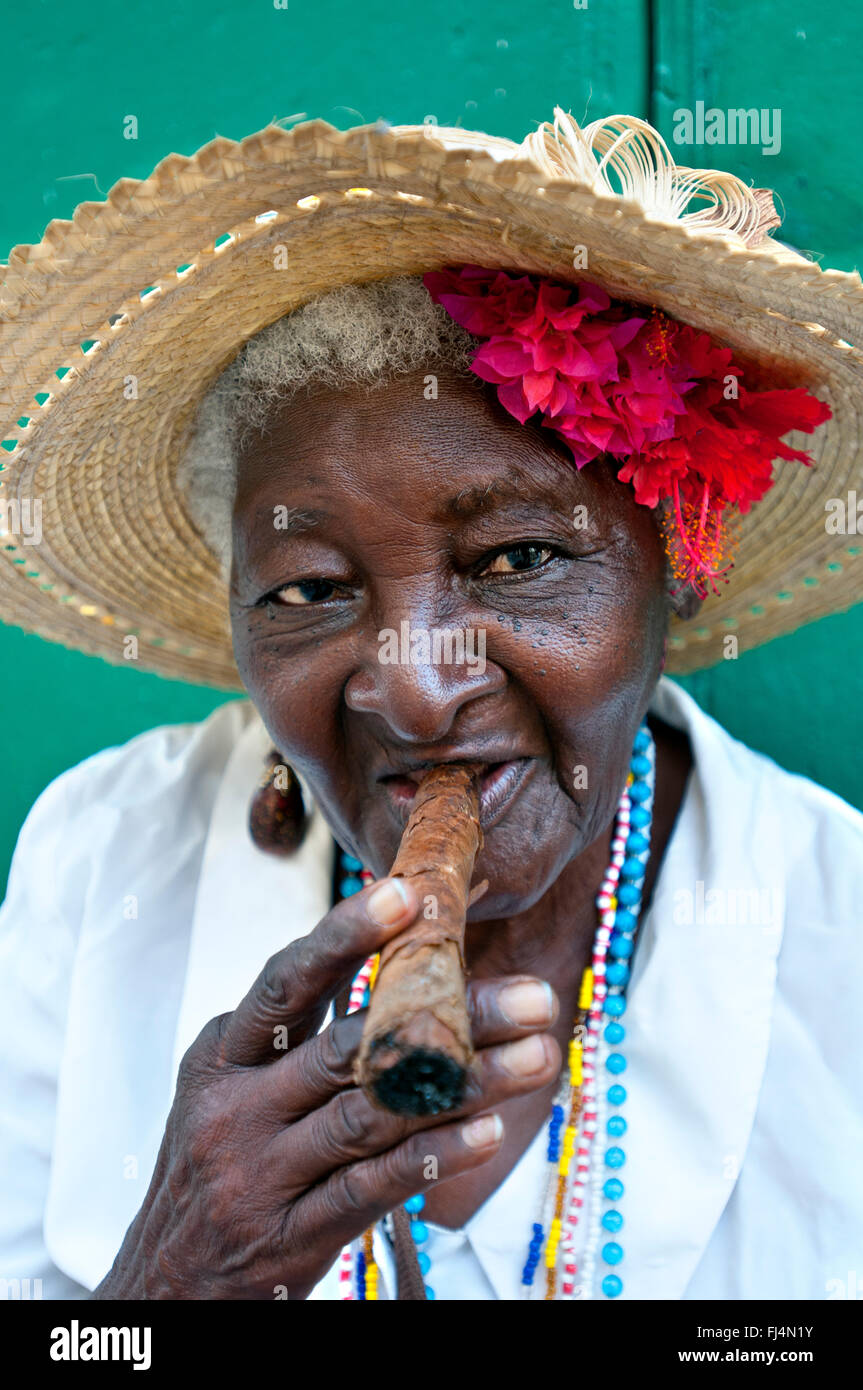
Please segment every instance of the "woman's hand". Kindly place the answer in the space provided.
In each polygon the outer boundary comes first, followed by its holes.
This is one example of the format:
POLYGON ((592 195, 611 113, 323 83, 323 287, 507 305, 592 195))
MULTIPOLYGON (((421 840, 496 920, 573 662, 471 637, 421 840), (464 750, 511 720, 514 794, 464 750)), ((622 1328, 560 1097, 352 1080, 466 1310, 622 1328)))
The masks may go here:
POLYGON ((450 1180, 490 1160, 499 1150, 503 1128, 493 1109, 506 1099, 546 1087, 560 1069, 560 1048, 531 1012, 527 1024, 515 1022, 520 989, 500 1000, 507 987, 528 982, 525 976, 474 982, 467 991, 477 1058, 458 1118, 396 1116, 373 1106, 352 1081, 352 1063, 360 1041, 364 1011, 335 1021, 318 1034, 328 1007, 366 959, 413 920, 420 907, 408 882, 387 878, 338 904, 309 935, 273 956, 236 1010, 210 1021, 183 1057, 175 1096, 150 1187, 109 1274, 91 1296, 96 1299, 240 1299, 305 1298, 332 1265, 342 1246, 424 1186, 432 1157, 438 1181, 450 1180), (540 1070, 524 1073, 531 1049, 535 1049, 540 1070))

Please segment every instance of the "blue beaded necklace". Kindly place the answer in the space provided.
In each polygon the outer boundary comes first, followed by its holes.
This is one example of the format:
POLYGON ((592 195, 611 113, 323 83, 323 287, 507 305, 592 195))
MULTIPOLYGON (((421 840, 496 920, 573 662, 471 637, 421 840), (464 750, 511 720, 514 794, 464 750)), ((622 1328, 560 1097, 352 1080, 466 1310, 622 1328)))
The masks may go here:
MULTIPOLYGON (((625 1253, 617 1238, 603 1241, 603 1235, 617 1237, 625 1224, 618 1207, 625 1190, 621 1178, 611 1175, 623 1168, 627 1157, 620 1143, 628 1126, 620 1111, 628 1096, 619 1078, 626 1070, 626 1058, 620 1047, 627 1036, 622 1022, 650 846, 655 778, 655 744, 645 721, 635 737, 626 789, 621 795, 612 840, 612 857, 596 900, 599 922, 593 944, 592 966, 585 972, 569 1054, 568 1076, 561 1082, 549 1117, 546 1156, 548 1178, 532 1232, 521 1282, 526 1297, 536 1296, 536 1271, 543 1263, 546 1270, 545 1298, 583 1299, 592 1297, 597 1253, 608 1270, 599 1283, 602 1295, 613 1300, 624 1291, 618 1270, 625 1253), (610 1142, 600 1164, 592 1151, 602 1126, 610 1142), (575 1238, 579 1225, 584 1236, 579 1262, 575 1238)), ((418 1192, 405 1203, 424 1281, 431 1269, 430 1256, 421 1248, 431 1238, 422 1216, 426 1198, 418 1192)), ((343 898, 361 890, 369 876, 359 860, 340 851, 338 888, 343 898)), ((344 1296, 367 1299, 367 1256, 360 1248, 352 1261, 349 1246, 342 1256, 354 1273, 344 1296)), ((427 1300, 435 1300, 434 1287, 425 1284, 427 1300)), ((360 1006, 368 1005, 369 989, 365 987, 360 1006)))

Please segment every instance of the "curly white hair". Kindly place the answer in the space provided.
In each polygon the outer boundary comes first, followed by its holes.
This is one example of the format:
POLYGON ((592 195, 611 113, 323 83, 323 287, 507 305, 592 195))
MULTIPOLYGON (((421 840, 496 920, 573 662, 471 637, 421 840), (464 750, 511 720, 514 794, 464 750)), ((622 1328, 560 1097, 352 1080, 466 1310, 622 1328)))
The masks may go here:
POLYGON ((420 277, 402 276, 362 285, 350 285, 328 292, 271 324, 247 341, 237 358, 218 377, 201 402, 177 477, 195 524, 218 559, 223 575, 229 574, 231 557, 231 518, 236 482, 237 457, 248 432, 262 429, 271 410, 311 383, 340 387, 362 383, 375 390, 398 374, 445 363, 475 380, 468 363, 479 341, 457 324, 427 293, 420 277))

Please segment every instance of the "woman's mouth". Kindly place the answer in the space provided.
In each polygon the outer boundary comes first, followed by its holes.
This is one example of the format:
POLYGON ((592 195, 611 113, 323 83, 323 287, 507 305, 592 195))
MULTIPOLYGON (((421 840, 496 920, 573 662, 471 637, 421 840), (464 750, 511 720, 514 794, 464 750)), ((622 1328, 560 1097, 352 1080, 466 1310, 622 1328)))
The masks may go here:
MULTIPOLYGON (((525 757, 486 765, 479 782, 479 803, 480 823, 484 831, 507 812, 529 775, 534 765, 534 759, 525 757)), ((400 820, 406 823, 417 789, 421 774, 415 772, 412 776, 402 775, 393 775, 381 779, 400 820)))

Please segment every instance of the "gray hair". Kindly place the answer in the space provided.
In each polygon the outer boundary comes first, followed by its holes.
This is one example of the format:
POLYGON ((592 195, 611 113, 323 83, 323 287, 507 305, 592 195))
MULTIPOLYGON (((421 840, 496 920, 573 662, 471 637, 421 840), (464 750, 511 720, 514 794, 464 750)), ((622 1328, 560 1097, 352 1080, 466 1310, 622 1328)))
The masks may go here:
POLYGON ((263 428, 271 411, 310 384, 339 387, 363 383, 373 390, 400 374, 445 363, 475 381, 468 364, 479 341, 453 321, 440 304, 434 303, 419 277, 404 276, 382 281, 342 287, 318 297, 249 338, 237 358, 218 377, 201 402, 176 480, 187 498, 190 515, 227 577, 231 560, 231 522, 238 456, 249 433, 263 428))

